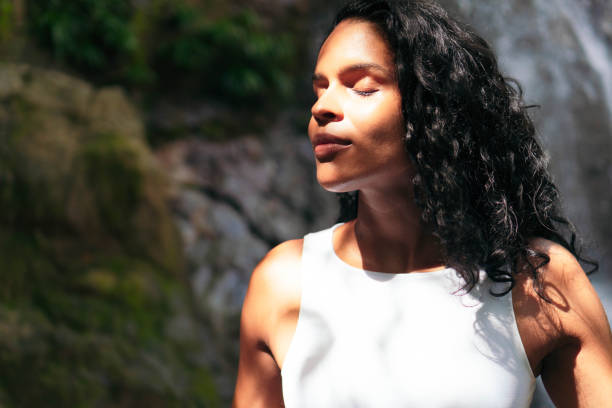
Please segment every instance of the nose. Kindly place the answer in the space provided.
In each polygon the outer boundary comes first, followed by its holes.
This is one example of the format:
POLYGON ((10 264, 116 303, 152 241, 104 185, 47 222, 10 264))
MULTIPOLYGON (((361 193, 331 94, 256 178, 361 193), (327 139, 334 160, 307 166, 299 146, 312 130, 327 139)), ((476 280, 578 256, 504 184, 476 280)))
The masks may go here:
POLYGON ((332 88, 327 88, 319 97, 312 107, 311 110, 312 116, 320 127, 330 122, 339 121, 343 120, 343 115, 340 102, 337 95, 335 95, 332 88))

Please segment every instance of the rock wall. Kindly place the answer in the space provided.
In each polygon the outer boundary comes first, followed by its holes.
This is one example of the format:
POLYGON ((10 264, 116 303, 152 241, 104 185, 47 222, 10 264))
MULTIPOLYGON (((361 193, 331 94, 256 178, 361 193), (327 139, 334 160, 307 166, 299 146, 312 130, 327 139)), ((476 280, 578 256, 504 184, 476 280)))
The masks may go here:
POLYGON ((251 271, 271 247, 285 240, 299 238, 308 232, 324 228, 335 220, 337 213, 334 196, 323 191, 314 178, 314 164, 309 141, 291 125, 289 115, 283 115, 275 121, 266 136, 260 137, 246 135, 225 143, 215 143, 192 138, 171 143, 156 151, 159 160, 175 183, 171 201, 175 219, 183 238, 188 277, 200 315, 210 324, 213 344, 232 368, 229 377, 218 378, 223 395, 231 396, 235 379, 238 350, 240 311, 251 271))

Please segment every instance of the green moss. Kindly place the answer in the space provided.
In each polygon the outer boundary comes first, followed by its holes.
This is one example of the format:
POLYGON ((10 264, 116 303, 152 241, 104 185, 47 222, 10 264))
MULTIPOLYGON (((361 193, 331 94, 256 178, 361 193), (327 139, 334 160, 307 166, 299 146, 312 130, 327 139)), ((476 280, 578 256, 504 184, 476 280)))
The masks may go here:
POLYGON ((33 123, 24 119, 31 117, 36 111, 36 107, 21 96, 13 96, 4 103, 8 109, 12 119, 9 123, 9 132, 4 136, 8 138, 8 142, 13 141, 17 141, 22 138, 27 136, 36 127, 36 123, 33 123))
POLYGON ((0 0, 0 43, 8 41, 11 37, 13 33, 15 16, 14 13, 12 0, 0 0))
POLYGON ((10 118, 7 124, 7 132, 1 135, 0 162, 0 204, 4 210, 0 214, 0 221, 11 225, 24 227, 34 225, 41 227, 46 225, 55 227, 63 221, 65 209, 63 200, 57 198, 62 187, 50 188, 49 178, 54 168, 47 172, 44 164, 31 157, 31 152, 37 148, 34 142, 40 125, 39 117, 40 111, 32 103, 19 96, 15 96, 4 102, 10 118))
POLYGON ((131 218, 143 198, 143 176, 139 161, 139 156, 123 137, 115 134, 108 133, 97 135, 82 148, 82 161, 87 182, 92 186, 100 218, 108 230, 116 236, 124 238, 129 232, 132 227, 131 218))
POLYGON ((117 278, 111 271, 100 268, 96 268, 87 272, 80 280, 80 284, 85 288, 101 294, 110 294, 115 288, 117 284, 117 278))
POLYGON ((220 407, 223 406, 212 375, 208 370, 201 368, 196 371, 193 376, 192 389, 193 395, 199 400, 204 402, 204 406, 212 408, 220 407))
POLYGON ((0 231, 0 256, 3 266, 3 283, 0 287, 0 303, 9 306, 15 306, 30 299, 35 287, 43 285, 56 278, 56 271, 51 259, 42 254, 35 238, 30 234, 20 231, 12 231, 5 228, 0 231))
POLYGON ((165 335, 164 328, 171 312, 167 301, 183 289, 161 270, 140 260, 127 257, 100 257, 89 270, 81 272, 82 280, 70 278, 75 272, 63 275, 54 263, 32 262, 32 258, 44 258, 45 254, 36 254, 35 240, 15 240, 11 233, 0 243, 3 259, 11 259, 7 252, 13 252, 13 257, 24 257, 19 268, 10 263, 5 271, 7 278, 14 279, 10 296, 4 296, 0 303, 0 368, 12 375, 0 377, 0 389, 5 389, 9 404, 22 407, 53 406, 92 406, 115 398, 133 400, 128 406, 140 406, 141 401, 149 399, 157 401, 165 406, 181 406, 192 397, 176 395, 163 387, 163 377, 147 373, 148 360, 142 355, 144 351, 153 355, 169 370, 182 370, 173 356, 177 352, 165 335), (103 290, 91 290, 92 275, 99 289, 102 281, 103 290), (83 286, 84 279, 90 286, 83 286), (21 276, 14 272, 20 269, 21 276), (6 308, 11 303, 15 306, 6 308))

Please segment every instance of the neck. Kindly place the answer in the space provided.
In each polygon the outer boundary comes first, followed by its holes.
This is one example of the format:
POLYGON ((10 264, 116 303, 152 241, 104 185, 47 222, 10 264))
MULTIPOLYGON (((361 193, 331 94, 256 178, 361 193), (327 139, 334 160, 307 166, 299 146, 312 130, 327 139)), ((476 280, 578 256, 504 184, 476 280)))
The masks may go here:
POLYGON ((339 243, 339 253, 344 243, 346 258, 349 262, 368 270, 381 271, 393 273, 403 273, 419 271, 424 272, 438 269, 443 266, 442 261, 441 249, 438 241, 420 219, 421 211, 414 201, 411 187, 404 189, 394 189, 391 193, 378 191, 362 190, 359 195, 358 215, 355 221, 348 223, 344 235, 344 242, 339 243))

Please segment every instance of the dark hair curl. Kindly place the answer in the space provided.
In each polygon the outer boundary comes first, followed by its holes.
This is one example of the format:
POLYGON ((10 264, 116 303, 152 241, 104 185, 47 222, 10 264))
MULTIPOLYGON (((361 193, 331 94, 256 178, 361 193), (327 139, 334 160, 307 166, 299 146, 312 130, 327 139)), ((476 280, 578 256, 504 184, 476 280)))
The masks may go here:
MULTIPOLYGON (((546 238, 563 246, 579 259, 593 266, 591 273, 598 268, 598 264, 581 256, 577 248, 575 227, 561 214, 558 191, 549 174, 545 155, 535 136, 535 129, 522 100, 522 90, 515 80, 501 76, 495 55, 486 41, 469 28, 449 16, 443 8, 431 1, 356 0, 344 6, 336 16, 333 27, 347 19, 356 19, 375 23, 395 55, 398 84, 402 97, 402 111, 406 126, 405 147, 416 168, 414 181, 416 203, 422 210, 422 219, 441 241, 447 265, 456 269, 465 281, 465 289, 471 290, 478 281, 479 270, 484 269, 491 280, 508 284, 505 289, 494 295, 504 295, 513 288, 519 265, 525 265, 535 281, 538 294, 546 300, 539 277, 540 269, 550 261, 547 255, 530 247, 528 239, 535 237, 546 238)), ((357 192, 340 194, 341 212, 339 222, 354 219, 357 214, 357 192)))

